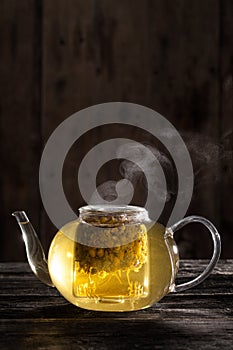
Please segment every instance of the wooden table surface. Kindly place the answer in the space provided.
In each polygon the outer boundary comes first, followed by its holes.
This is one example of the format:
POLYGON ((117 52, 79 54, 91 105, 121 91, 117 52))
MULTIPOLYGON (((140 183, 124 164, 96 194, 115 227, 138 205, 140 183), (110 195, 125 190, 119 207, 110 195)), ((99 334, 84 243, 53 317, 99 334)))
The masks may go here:
MULTIPOLYGON (((233 260, 220 260, 212 275, 200 285, 186 292, 170 294, 157 304, 150 308, 140 311, 120 313, 93 312, 76 307, 70 304, 53 288, 47 287, 34 277, 26 263, 0 263, 0 349, 51 349, 55 350, 84 349, 196 349, 233 349, 233 260)), ((178 281, 183 282, 193 277, 203 269, 206 262, 202 260, 186 260, 181 263, 178 281)))

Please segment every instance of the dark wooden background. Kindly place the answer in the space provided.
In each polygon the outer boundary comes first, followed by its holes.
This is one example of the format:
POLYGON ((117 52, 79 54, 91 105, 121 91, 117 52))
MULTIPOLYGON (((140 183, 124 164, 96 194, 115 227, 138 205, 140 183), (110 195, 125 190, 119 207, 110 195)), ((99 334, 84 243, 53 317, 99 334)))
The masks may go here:
MULTIPOLYGON (((108 0, 46 0, 0 0, 0 112, 1 206, 0 261, 21 261, 25 259, 24 246, 15 222, 11 216, 11 212, 18 209, 26 210, 41 238, 46 250, 56 230, 44 212, 39 194, 38 171, 42 149, 53 130, 66 118, 77 111, 94 104, 112 101, 125 101, 141 104, 154 109, 170 120, 183 135, 192 154, 194 144, 200 146, 192 155, 198 176, 202 176, 203 181, 197 184, 188 214, 197 214, 205 216, 215 223, 221 234, 223 242, 222 258, 233 257, 232 245, 233 225, 232 143, 233 89, 233 0, 126 0, 122 1, 108 0)), ((204 230, 195 226, 181 232, 177 237, 182 258, 209 258, 211 243, 204 230)), ((112 129, 99 128, 83 136, 76 147, 75 156, 80 160, 91 146, 113 135, 117 137, 125 136, 143 140, 145 136, 134 130, 112 129)), ((74 188, 74 167, 72 157, 67 165, 64 182, 68 197, 76 208, 84 204, 79 192, 75 192, 75 198, 71 198, 74 188)), ((106 167, 101 178, 114 176, 112 167, 106 167)))

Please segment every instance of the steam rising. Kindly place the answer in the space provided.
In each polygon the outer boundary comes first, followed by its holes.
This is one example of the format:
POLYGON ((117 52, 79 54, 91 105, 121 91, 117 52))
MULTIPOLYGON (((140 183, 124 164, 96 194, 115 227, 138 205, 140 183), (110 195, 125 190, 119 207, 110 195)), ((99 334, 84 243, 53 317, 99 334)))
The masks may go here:
POLYGON ((233 152, 230 148, 232 143, 231 141, 232 135, 232 130, 224 134, 219 143, 215 142, 208 137, 207 136, 193 133, 185 133, 182 135, 184 139, 191 156, 193 164, 194 169, 195 181, 195 191, 201 187, 207 183, 216 183, 221 180, 221 168, 225 166, 229 168, 232 174, 232 158, 233 152), (231 162, 231 166, 229 166, 231 162))
POLYGON ((162 199, 166 201, 170 201, 171 195, 175 194, 175 188, 173 179, 176 175, 174 167, 172 163, 166 155, 157 149, 145 143, 138 146, 130 143, 126 145, 127 149, 121 147, 117 150, 117 154, 118 158, 121 158, 122 154, 127 154, 127 157, 132 161, 123 160, 120 166, 120 172, 123 178, 127 179, 135 186, 139 181, 142 182, 146 189, 148 189, 148 183, 151 183, 150 189, 154 194, 158 200, 162 199), (167 194, 160 190, 164 188, 163 187, 161 182, 161 178, 158 173, 154 167, 154 159, 148 156, 146 149, 149 149, 153 155, 159 162, 167 178, 167 194), (142 169, 146 172, 147 176, 147 180, 143 175, 142 169))
MULTIPOLYGON (((176 196, 177 188, 177 176, 176 169, 174 164, 165 153, 156 148, 151 145, 145 143, 139 144, 134 142, 130 142, 116 149, 116 158, 121 158, 123 159, 120 165, 119 171, 123 179, 119 181, 108 181, 98 186, 98 194, 105 200, 110 202, 115 200, 117 196, 121 197, 121 202, 127 204, 132 200, 132 196, 133 190, 137 184, 143 184, 147 191, 150 183, 150 190, 155 198, 156 202, 167 202, 176 196), (157 171, 154 163, 156 158, 160 164, 166 177, 167 187, 165 192, 161 177, 161 173, 157 171), (152 153, 153 157, 149 154, 152 153), (148 148, 150 152, 147 152, 148 148)), ((208 136, 192 133, 183 133, 182 136, 190 153, 193 164, 195 179, 195 190, 199 190, 199 188, 207 183, 216 183, 221 179, 220 163, 228 165, 232 160, 232 150, 229 149, 231 143, 232 131, 228 131, 222 138, 220 143, 214 143, 208 136)), ((91 203, 96 203, 99 197, 94 193, 91 199, 91 203)), ((169 129, 165 136, 171 138, 174 137, 169 129)))
POLYGON ((89 202, 91 204, 100 204, 100 197, 105 201, 113 202, 113 204, 129 204, 133 198, 134 190, 138 184, 142 184, 144 186, 146 195, 150 197, 151 207, 151 211, 155 206, 157 210, 164 207, 164 203, 170 200, 171 196, 175 194, 175 184, 176 172, 173 164, 166 155, 150 145, 137 143, 139 142, 132 141, 119 146, 116 150, 116 157, 114 158, 122 159, 119 170, 120 174, 123 179, 119 181, 109 181, 105 182, 98 187, 93 194, 89 202))

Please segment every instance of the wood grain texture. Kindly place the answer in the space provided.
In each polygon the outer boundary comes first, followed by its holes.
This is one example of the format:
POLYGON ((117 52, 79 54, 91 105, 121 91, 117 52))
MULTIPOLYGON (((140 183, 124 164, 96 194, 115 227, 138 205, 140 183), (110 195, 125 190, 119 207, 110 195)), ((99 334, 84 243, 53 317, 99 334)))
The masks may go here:
MULTIPOLYGON (((152 43, 151 52, 149 82, 150 99, 153 103, 153 107, 172 122, 182 135, 190 152, 194 168, 194 174, 202 168, 200 180, 196 175, 193 196, 188 212, 189 215, 194 214, 205 216, 219 226, 219 204, 216 200, 216 195, 219 190, 218 186, 209 176, 211 172, 219 170, 203 161, 206 144, 201 140, 207 137, 218 143, 219 97, 218 76, 218 34, 219 18, 218 1, 206 1, 202 3, 195 1, 176 1, 172 2, 168 1, 155 2, 151 1, 149 5, 149 13, 148 17, 150 21, 149 29, 152 43), (209 181, 202 181, 207 177, 209 181)), ((186 227, 178 236, 178 241, 181 254, 189 258, 195 257, 200 258, 210 256, 210 241, 204 231, 194 226, 186 227)))
MULTIPOLYGON (((219 21, 219 12, 218 1, 207 1, 200 4, 193 0, 187 6, 186 1, 135 1, 132 10, 132 1, 126 0, 122 6, 113 1, 89 2, 82 3, 70 0, 66 2, 60 1, 52 1, 44 3, 44 63, 46 78, 44 89, 45 98, 44 113, 45 111, 44 132, 45 141, 54 128, 68 116, 84 107, 99 103, 113 101, 125 101, 137 103, 150 107, 161 113, 176 126, 179 131, 184 131, 185 140, 190 147, 194 132, 202 133, 218 142, 219 107, 218 52, 219 39, 218 35, 219 21)), ((97 142, 114 137, 126 137, 150 143, 155 146, 155 140, 149 135, 138 130, 125 128, 125 132, 119 128, 109 127, 100 128, 83 139, 74 150, 73 165, 77 168, 86 152, 97 142)), ((210 181, 195 192, 189 213, 203 215, 219 225, 219 202, 215 200, 220 186, 210 181)), ((202 230, 192 226, 183 230, 178 237, 182 256, 195 257, 206 257, 210 255, 211 247, 208 235, 202 230)), ((84 202, 77 188, 76 175, 73 168, 72 180, 69 171, 63 179, 67 190, 67 196, 77 210, 84 202)), ((50 239, 44 241, 47 248, 55 229, 47 219, 44 227, 46 234, 50 239)), ((116 167, 109 166, 106 170, 109 179, 115 179, 116 167)), ((203 177, 218 169, 204 166, 203 177)), ((142 205, 139 196, 134 201, 142 205)), ((141 187, 141 193, 146 190, 141 187)), ((197 151, 195 147, 194 158, 197 151)))
MULTIPOLYGON (((41 239, 46 251, 56 230, 45 213, 39 196, 38 173, 39 162, 43 147, 54 129, 71 114, 94 104, 113 101, 124 101, 141 104, 156 110, 168 119, 182 135, 190 151, 196 172, 203 177, 197 182, 188 214, 197 214, 205 216, 213 222, 219 230, 223 241, 222 257, 232 257, 233 202, 231 198, 232 188, 232 128, 233 82, 232 63, 232 22, 233 14, 232 1, 207 0, 203 1, 169 0, 126 0, 120 3, 113 0, 92 1, 88 0, 11 1, 3 0, 0 5, 0 94, 1 140, 0 157, 3 169, 0 182, 1 203, 3 208, 1 217, 0 260, 20 261, 25 259, 24 248, 16 226, 9 214, 16 209, 25 209, 41 239), (223 147, 227 150, 216 157, 216 161, 212 160, 212 149, 222 152, 223 147), (210 152, 206 157, 205 150, 210 142, 210 152), (8 237, 13 233, 14 246, 8 237)), ((64 167, 63 185, 69 202, 74 210, 85 204, 77 185, 77 168, 85 154, 99 142, 115 137, 125 137, 157 147, 157 140, 135 128, 116 125, 97 128, 84 135, 74 145, 68 155, 64 167)), ((207 258, 211 253, 211 241, 203 229, 193 225, 182 230, 176 237, 182 257, 207 258)), ((98 175, 97 183, 119 179, 118 164, 108 163, 98 175)), ((144 189, 139 183, 134 200, 135 204, 144 205, 144 189)), ((169 203, 160 222, 165 223, 173 203, 169 203)))
POLYGON ((223 241, 226 250, 226 254, 231 254, 232 248, 232 244, 226 244, 230 240, 232 236, 233 214, 233 203, 232 199, 233 187, 233 152, 232 154, 233 146, 233 45, 228 44, 232 43, 233 23, 232 19, 233 13, 233 2, 228 0, 220 2, 221 5, 220 10, 221 17, 220 40, 220 58, 219 56, 220 64, 220 84, 221 100, 219 126, 220 138, 222 144, 226 151, 224 155, 221 159, 221 191, 220 208, 221 226, 224 232, 223 241))
POLYGON ((0 88, 0 139, 1 145, 0 150, 1 174, 0 182, 1 204, 1 214, 0 223, 1 227, 0 244, 0 260, 21 260, 25 259, 24 247, 21 239, 16 239, 15 221, 10 214, 16 210, 25 209, 31 217, 35 224, 39 225, 40 203, 38 183, 38 173, 41 145, 40 132, 40 79, 40 51, 41 47, 40 36, 40 9, 39 2, 23 0, 19 1, 12 1, 2 0, 0 4, 0 75, 1 79, 0 88))
MULTIPOLYGON (((116 313, 94 312, 78 308, 68 303, 55 289, 47 287, 39 282, 30 271, 26 264, 0 264, 0 312, 1 316, 0 331, 0 347, 5 350, 14 349, 16 343, 18 349, 114 349, 171 349, 210 349, 231 348, 233 337, 233 314, 232 310, 233 278, 233 260, 220 260, 217 266, 209 278, 200 285, 185 292, 170 294, 157 304, 150 308, 139 311, 123 313, 116 313)), ((196 260, 182 262, 179 274, 179 282, 183 282, 199 274, 204 268, 206 261, 196 260)))

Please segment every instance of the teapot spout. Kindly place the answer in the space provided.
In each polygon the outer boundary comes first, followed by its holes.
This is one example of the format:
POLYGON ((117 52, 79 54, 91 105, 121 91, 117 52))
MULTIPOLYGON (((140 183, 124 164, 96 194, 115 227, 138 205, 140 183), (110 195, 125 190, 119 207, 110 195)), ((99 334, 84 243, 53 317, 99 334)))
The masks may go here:
POLYGON ((48 268, 48 264, 42 247, 38 237, 33 227, 24 211, 16 211, 11 214, 15 217, 20 227, 25 245, 26 249, 27 258, 30 266, 34 274, 43 282, 47 285, 53 286, 52 280, 51 280, 48 268))

